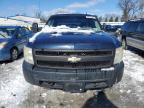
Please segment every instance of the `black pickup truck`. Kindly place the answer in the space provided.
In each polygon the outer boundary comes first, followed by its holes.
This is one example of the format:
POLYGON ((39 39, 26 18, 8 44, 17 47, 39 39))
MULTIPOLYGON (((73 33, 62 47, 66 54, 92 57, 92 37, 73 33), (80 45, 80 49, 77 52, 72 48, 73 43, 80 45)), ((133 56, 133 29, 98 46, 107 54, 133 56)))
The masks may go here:
POLYGON ((123 50, 121 44, 116 37, 109 34, 103 31, 99 22, 96 16, 84 14, 58 14, 50 17, 45 26, 41 31, 37 33, 31 38, 27 44, 24 49, 24 54, 23 71, 26 81, 32 84, 53 89, 59 89, 70 92, 84 92, 88 90, 102 90, 113 86, 113 84, 118 83, 122 79, 124 68, 124 64, 122 59, 123 55, 123 50))

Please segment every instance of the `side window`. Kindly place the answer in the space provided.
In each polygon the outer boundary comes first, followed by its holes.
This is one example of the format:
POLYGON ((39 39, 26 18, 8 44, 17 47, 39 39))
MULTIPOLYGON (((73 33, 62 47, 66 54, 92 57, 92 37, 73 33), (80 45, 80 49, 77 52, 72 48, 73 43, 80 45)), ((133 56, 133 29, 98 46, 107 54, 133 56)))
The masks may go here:
POLYGON ((140 23, 137 29, 137 32, 144 33, 144 22, 140 23))
POLYGON ((54 24, 54 19, 53 21, 52 19, 48 21, 47 24, 49 26, 53 26, 54 24))
POLYGON ((129 22, 125 23, 122 27, 122 31, 127 31, 129 27, 130 23, 131 22, 129 22))
POLYGON ((139 24, 137 22, 133 22, 129 24, 131 25, 128 26, 128 30, 126 31, 131 32, 136 32, 137 28, 139 24))
POLYGON ((99 30, 97 31, 101 30, 100 25, 96 20, 95 22, 96 30, 99 30))
POLYGON ((18 38, 22 38, 25 37, 26 33, 26 30, 23 28, 19 28, 17 31, 17 36, 18 38))
POLYGON ((16 37, 18 38, 22 38, 22 36, 21 31, 22 33, 21 28, 18 28, 16 32, 16 37))
POLYGON ((24 28, 25 30, 25 34, 27 35, 31 33, 29 29, 28 28, 24 28))
POLYGON ((22 36, 25 36, 26 34, 26 29, 25 28, 21 28, 21 32, 22 36))

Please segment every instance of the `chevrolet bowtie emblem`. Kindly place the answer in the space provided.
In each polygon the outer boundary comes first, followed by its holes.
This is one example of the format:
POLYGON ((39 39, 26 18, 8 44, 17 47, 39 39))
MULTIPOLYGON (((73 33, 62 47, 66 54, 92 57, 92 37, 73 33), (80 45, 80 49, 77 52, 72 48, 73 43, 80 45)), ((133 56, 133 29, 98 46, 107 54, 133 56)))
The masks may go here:
POLYGON ((69 59, 68 57, 68 61, 73 63, 77 63, 77 62, 81 61, 81 58, 74 57, 70 57, 69 59))

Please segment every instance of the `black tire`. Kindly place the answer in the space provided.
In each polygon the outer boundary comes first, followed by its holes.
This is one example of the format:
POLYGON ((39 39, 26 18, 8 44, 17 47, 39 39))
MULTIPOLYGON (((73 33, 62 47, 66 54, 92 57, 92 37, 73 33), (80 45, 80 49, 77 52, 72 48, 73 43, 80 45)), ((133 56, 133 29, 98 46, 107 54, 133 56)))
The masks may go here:
POLYGON ((127 43, 125 39, 122 39, 122 45, 123 49, 127 50, 127 43))
POLYGON ((11 51, 11 60, 13 61, 17 59, 18 57, 18 50, 16 48, 12 48, 11 51))

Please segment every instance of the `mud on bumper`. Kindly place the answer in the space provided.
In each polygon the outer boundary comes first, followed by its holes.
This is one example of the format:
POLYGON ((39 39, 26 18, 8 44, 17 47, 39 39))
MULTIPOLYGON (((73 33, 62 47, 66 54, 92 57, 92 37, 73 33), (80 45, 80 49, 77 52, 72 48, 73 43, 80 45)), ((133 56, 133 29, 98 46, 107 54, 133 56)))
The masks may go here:
POLYGON ((122 79, 124 68, 124 63, 122 62, 110 68, 102 69, 54 69, 38 68, 24 61, 23 66, 23 70, 24 76, 27 82, 31 83, 31 84, 54 89, 60 89, 65 91, 74 92, 83 92, 87 90, 95 90, 108 88, 114 86, 112 85, 118 82, 122 79))

